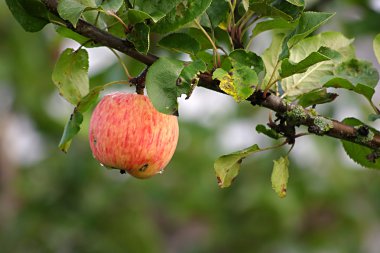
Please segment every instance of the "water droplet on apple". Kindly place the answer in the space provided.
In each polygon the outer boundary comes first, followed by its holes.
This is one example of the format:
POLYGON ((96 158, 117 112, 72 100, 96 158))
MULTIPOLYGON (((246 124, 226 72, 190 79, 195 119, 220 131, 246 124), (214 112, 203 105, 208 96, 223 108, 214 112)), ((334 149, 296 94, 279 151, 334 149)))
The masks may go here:
POLYGON ((100 163, 100 166, 105 167, 104 164, 100 163))
POLYGON ((164 170, 165 169, 161 169, 161 170, 156 173, 158 174, 163 174, 164 170))

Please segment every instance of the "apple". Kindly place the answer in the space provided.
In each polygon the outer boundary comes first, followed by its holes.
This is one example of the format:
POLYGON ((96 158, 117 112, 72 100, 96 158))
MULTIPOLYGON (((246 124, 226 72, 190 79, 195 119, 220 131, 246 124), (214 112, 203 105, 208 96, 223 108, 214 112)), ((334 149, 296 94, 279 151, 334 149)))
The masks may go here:
POLYGON ((89 140, 91 149, 94 156, 101 164, 109 168, 119 169, 121 173, 127 172, 133 176, 139 178, 147 178, 162 172, 173 156, 177 144, 179 131, 177 116, 162 114, 155 109, 147 96, 136 94, 131 94, 118 92, 104 96, 94 110, 90 120, 89 135, 89 140))

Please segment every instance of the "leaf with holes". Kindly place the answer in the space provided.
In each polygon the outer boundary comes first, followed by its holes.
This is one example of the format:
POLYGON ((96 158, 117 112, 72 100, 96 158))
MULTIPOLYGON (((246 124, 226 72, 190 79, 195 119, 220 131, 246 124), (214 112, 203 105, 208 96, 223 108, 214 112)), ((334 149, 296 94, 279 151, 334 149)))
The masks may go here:
POLYGON ((243 159, 252 154, 262 151, 257 144, 250 147, 230 154, 219 157, 214 163, 214 167, 218 182, 218 185, 222 188, 229 187, 238 174, 240 170, 240 166, 243 159))
MULTIPOLYGON (((360 165, 367 168, 380 169, 380 159, 374 159, 376 155, 380 155, 377 151, 371 149, 358 144, 343 140, 342 141, 343 147, 348 156, 354 161, 360 165)), ((357 128, 364 125, 366 125, 356 118, 347 118, 343 120, 343 123, 357 128)), ((374 137, 372 136, 379 133, 374 128, 369 127, 369 132, 367 136, 362 136, 358 135, 357 139, 358 138, 365 141, 366 139, 369 140, 374 137)))
POLYGON ((177 81, 179 77, 184 66, 183 62, 175 59, 162 57, 154 63, 149 69, 146 76, 146 85, 147 93, 154 106, 159 112, 167 114, 173 114, 177 116, 178 112, 177 93, 178 95, 177 81))
POLYGON ((287 191, 287 187, 289 175, 288 167, 289 165, 289 161, 287 156, 283 157, 281 157, 277 160, 274 160, 274 163, 271 177, 272 187, 281 199, 282 198, 286 197, 287 191))
POLYGON ((62 52, 54 68, 52 76, 52 80, 59 90, 60 94, 69 102, 74 105, 77 105, 81 98, 88 94, 89 88, 89 82, 88 71, 89 65, 88 54, 86 50, 82 49, 75 51, 70 48, 62 52))

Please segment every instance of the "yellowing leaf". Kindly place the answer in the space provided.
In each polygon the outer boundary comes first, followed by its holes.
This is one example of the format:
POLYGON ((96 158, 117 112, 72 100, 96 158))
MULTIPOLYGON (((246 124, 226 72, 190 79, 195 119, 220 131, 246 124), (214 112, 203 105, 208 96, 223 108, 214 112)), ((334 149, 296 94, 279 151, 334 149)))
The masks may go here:
POLYGON ((280 198, 284 198, 286 196, 287 190, 287 186, 289 175, 288 169, 289 163, 288 157, 287 156, 285 157, 281 157, 277 160, 274 160, 274 164, 272 173, 271 177, 272 187, 276 193, 277 193, 280 198))
POLYGON ((229 95, 231 95, 236 101, 237 97, 237 93, 233 83, 233 80, 231 75, 227 73, 227 75, 223 77, 220 81, 219 87, 225 92, 229 95))
POLYGON ((232 182, 237 176, 239 172, 242 161, 248 156, 255 153, 262 151, 257 144, 239 151, 226 155, 221 156, 215 161, 214 166, 215 171, 217 178, 219 187, 224 188, 230 186, 232 182))

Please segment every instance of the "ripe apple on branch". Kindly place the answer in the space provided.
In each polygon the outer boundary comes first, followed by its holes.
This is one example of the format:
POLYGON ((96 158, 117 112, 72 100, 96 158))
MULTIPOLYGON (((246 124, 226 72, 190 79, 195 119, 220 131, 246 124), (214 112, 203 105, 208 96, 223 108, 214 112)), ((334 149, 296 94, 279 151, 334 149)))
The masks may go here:
POLYGON ((177 117, 160 113, 152 105, 148 97, 139 94, 117 93, 104 96, 95 109, 91 118, 89 132, 89 136, 90 146, 94 156, 101 164, 108 168, 119 169, 122 173, 126 171, 133 176, 140 178, 147 178, 161 172, 169 162, 173 155, 177 144, 179 131, 177 117))

